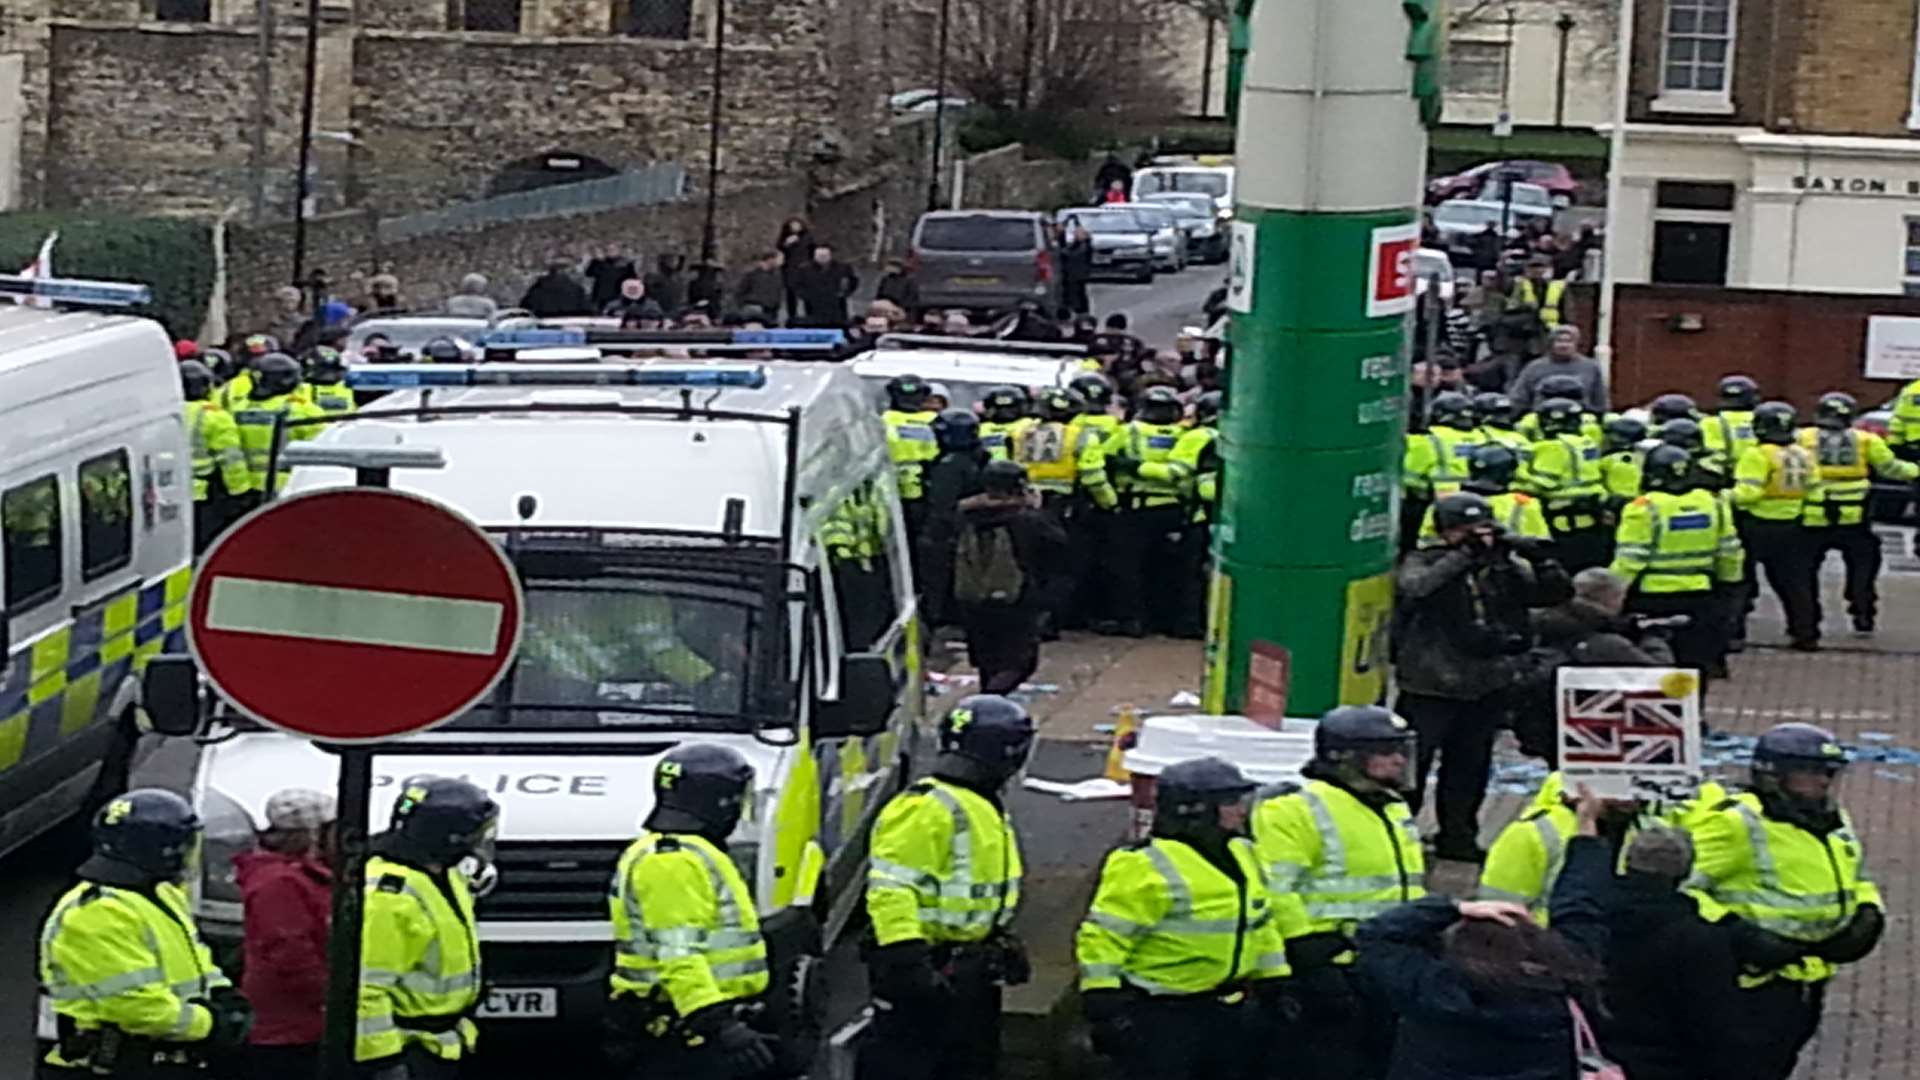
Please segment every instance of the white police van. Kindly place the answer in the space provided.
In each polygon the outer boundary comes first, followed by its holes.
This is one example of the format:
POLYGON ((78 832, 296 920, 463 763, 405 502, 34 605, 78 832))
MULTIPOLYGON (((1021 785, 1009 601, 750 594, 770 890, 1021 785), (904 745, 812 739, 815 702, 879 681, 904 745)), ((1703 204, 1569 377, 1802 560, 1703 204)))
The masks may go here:
MULTIPOLYGON (((0 659, 0 855, 76 815, 86 815, 126 786, 138 738, 135 672, 157 653, 180 646, 192 549, 191 465, 176 358, 163 327, 149 319, 83 310, 51 310, 0 302, 0 659)), ((0 293, 34 295, 63 306, 106 307, 146 303, 146 286, 0 276, 0 293)))
POLYGON ((1086 349, 1077 345, 929 335, 887 334, 876 340, 874 348, 853 358, 849 364, 867 385, 875 410, 885 408, 885 384, 898 375, 913 375, 946 389, 950 407, 970 409, 994 386, 1009 385, 1024 389, 1031 395, 1045 389, 1065 386, 1075 377, 1088 372, 1086 349))
MULTIPOLYGON (((607 898, 615 861, 649 812, 655 761, 675 745, 696 741, 734 746, 755 766, 753 805, 729 844, 756 893, 777 972, 773 1007, 797 1025, 819 1001, 816 960, 860 902, 866 828, 885 796, 903 782, 921 709, 922 681, 907 546, 883 429, 856 376, 844 365, 811 362, 621 361, 617 352, 661 335, 545 330, 490 337, 487 350, 593 345, 607 356, 598 363, 358 366, 348 376, 356 391, 391 391, 300 447, 298 454, 342 454, 357 446, 438 449, 444 468, 392 471, 391 486, 453 506, 496 536, 521 573, 527 603, 519 659, 491 700, 442 727, 375 756, 372 829, 384 827, 394 793, 412 775, 464 776, 501 802, 496 882, 478 905, 489 992, 481 1017, 542 1039, 598 1023, 613 953, 607 898)), ((333 788, 337 761, 312 743, 221 715, 204 741, 191 795, 206 825, 205 875, 196 885, 196 913, 210 939, 232 941, 240 931, 241 902, 231 875, 231 856, 252 843, 268 797, 285 787, 333 788)), ((839 338, 838 332, 718 332, 733 351, 839 338)), ((290 493, 355 483, 351 468, 307 465, 294 454, 290 493)))

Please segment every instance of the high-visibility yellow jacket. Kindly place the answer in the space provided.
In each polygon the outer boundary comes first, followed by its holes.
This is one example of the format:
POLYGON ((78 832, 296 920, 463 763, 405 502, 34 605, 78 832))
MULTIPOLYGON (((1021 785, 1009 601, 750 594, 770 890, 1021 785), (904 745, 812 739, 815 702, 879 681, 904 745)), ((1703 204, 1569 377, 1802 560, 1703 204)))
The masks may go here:
POLYGON ((1600 523, 1597 510, 1606 493, 1601 477, 1600 455, 1596 444, 1585 436, 1568 434, 1542 439, 1533 445, 1525 467, 1516 482, 1517 488, 1544 500, 1549 523, 1558 531, 1588 529, 1600 523))
POLYGON ((1743 578, 1744 552, 1728 507, 1713 491, 1697 488, 1682 494, 1652 491, 1635 499, 1622 510, 1616 534, 1615 557, 1609 569, 1638 591, 1649 594, 1706 593, 1719 584, 1736 584, 1743 578))
POLYGON ((1820 486, 1818 465, 1812 453, 1798 444, 1782 445, 1763 443, 1748 449, 1737 463, 1732 497, 1735 507, 1761 520, 1783 522, 1797 521, 1802 517, 1807 499, 1814 496, 1820 486))
MULTIPOLYGON (((1548 925, 1548 902, 1554 885, 1564 867, 1567 845, 1579 830, 1576 812, 1565 800, 1564 778, 1560 772, 1550 773, 1526 809, 1500 832, 1490 849, 1479 880, 1477 894, 1480 899, 1511 901, 1526 906, 1541 925, 1548 925)), ((1684 811, 1685 804, 1669 815, 1643 810, 1629 826, 1616 857, 1615 873, 1624 873, 1625 850, 1636 833, 1658 825, 1679 825, 1678 818, 1684 811)))
MULTIPOLYGON (((283 414, 290 420, 305 419, 323 415, 317 407, 291 394, 262 400, 248 400, 232 414, 237 427, 249 474, 249 491, 265 491, 267 487, 267 470, 276 425, 283 414)), ((307 424, 285 427, 285 444, 316 438, 321 432, 321 425, 307 424)), ((282 466, 274 480, 274 491, 283 487, 291 472, 282 466)))
POLYGON ((770 975, 767 953, 751 891, 729 853, 699 835, 646 832, 627 848, 616 867, 610 899, 615 941, 615 968, 610 980, 612 996, 663 997, 681 1018, 714 1004, 754 997, 768 990, 770 975))
MULTIPOLYGON (((1376 809, 1341 786, 1314 779, 1300 789, 1260 802, 1251 819, 1256 854, 1263 867, 1281 935, 1288 940, 1316 933, 1336 932, 1349 936, 1355 924, 1424 895, 1424 859, 1421 842, 1408 806, 1398 799, 1376 809)), ((1351 950, 1334 958, 1336 963, 1351 964, 1351 950)))
POLYGON ((1186 429, 1180 424, 1154 424, 1136 420, 1120 425, 1105 440, 1103 450, 1106 456, 1124 455, 1140 463, 1136 472, 1115 477, 1113 483, 1123 503, 1134 508, 1165 506, 1182 502, 1193 473, 1186 464, 1174 458, 1173 453, 1179 439, 1186 429))
POLYGON ((1012 449, 1017 442, 1022 431, 1036 422, 1031 418, 1023 418, 1008 422, 982 422, 979 429, 981 448, 994 460, 1009 460, 1012 456, 1012 449))
POLYGON ((194 401, 185 403, 184 417, 192 453, 193 493, 196 503, 208 498, 212 479, 218 471, 229 494, 245 493, 251 489, 252 481, 236 424, 231 415, 209 401, 194 401))
POLYGON ((1533 440, 1517 429, 1496 427, 1489 424, 1483 424, 1475 430, 1481 445, 1499 445, 1515 451, 1523 460, 1533 440))
MULTIPOLYGON (((1593 412, 1583 412, 1580 433, 1597 447, 1604 443, 1603 417, 1593 412)), ((1540 432, 1538 413, 1527 413, 1520 418, 1516 425, 1516 430, 1525 437, 1527 447, 1544 438, 1540 432)), ((1605 419, 1612 419, 1614 414, 1609 413, 1605 419)))
POLYGON ((331 413, 350 414, 356 411, 357 407, 353 391, 343 384, 306 384, 314 405, 324 412, 331 413))
POLYGON ((446 872, 438 882, 426 871, 378 855, 368 861, 355 1060, 373 1061, 399 1054, 409 1045, 418 1045, 441 1059, 457 1060, 474 1050, 478 1031, 470 1017, 480 1001, 481 975, 472 895, 465 877, 458 869, 446 872))
POLYGON ((1433 425, 1426 433, 1407 435, 1403 466, 1403 485, 1409 494, 1422 498, 1437 499, 1457 492, 1470 477, 1469 466, 1472 448, 1480 444, 1477 431, 1433 425))
MULTIPOLYGON (((1757 794, 1738 794, 1687 821, 1695 849, 1694 873, 1688 884, 1749 923, 1795 941, 1818 941, 1840 930, 1863 905, 1884 906, 1879 889, 1866 875, 1863 846, 1844 810, 1839 828, 1824 836, 1767 816, 1757 794)), ((1835 965, 1821 958, 1810 956, 1771 973, 1740 978, 1748 987, 1776 978, 1800 982, 1822 982, 1835 974, 1835 965)))
MULTIPOLYGON (((134 890, 82 881, 61 897, 44 923, 40 937, 38 974, 57 1015, 70 1019, 83 1034, 113 1027, 130 1036, 181 1044, 203 1041, 212 1031, 211 1011, 191 999, 207 999, 212 989, 230 985, 199 936, 184 889, 168 882, 156 886, 151 896, 134 890)), ((63 1059, 57 1047, 46 1058, 49 1064, 87 1070, 89 1061, 63 1059)))
POLYGON ((1192 521, 1201 522, 1209 521, 1218 498, 1219 460, 1215 444, 1218 437, 1217 429, 1209 425, 1200 425, 1187 430, 1178 438, 1170 459, 1185 469, 1189 480, 1186 492, 1186 500, 1193 505, 1192 521))
MULTIPOLYGON (((1079 481, 1080 449, 1073 440, 1076 430, 1072 424, 1060 421, 1034 420, 1011 437, 1011 459, 1026 467, 1030 486, 1045 493, 1062 496, 1071 494, 1079 481)), ((1105 480, 1103 458, 1099 478, 1105 480)))
POLYGON ((1806 426, 1798 434, 1798 445, 1814 456, 1818 470, 1818 485, 1809 493, 1803 506, 1803 523, 1811 527, 1858 526, 1866 522, 1866 504, 1874 474, 1902 482, 1920 478, 1920 465, 1899 459, 1884 439, 1873 433, 1855 429, 1831 430, 1806 426))
POLYGON ((1082 992, 1130 986, 1152 995, 1186 995, 1288 974, 1283 939, 1258 860, 1249 841, 1237 838, 1228 843, 1243 880, 1236 882, 1184 842, 1159 837, 1113 851, 1106 859, 1089 913, 1077 931, 1076 952, 1082 992))
POLYGON ((1558 326, 1562 320, 1562 310, 1567 287, 1566 280, 1552 280, 1547 282, 1544 290, 1540 290, 1531 279, 1523 277, 1514 283, 1510 296, 1511 304, 1537 309, 1543 323, 1549 328, 1558 326))
POLYGON ((1606 495, 1618 503, 1624 503, 1641 495, 1642 485, 1644 452, 1636 449, 1603 453, 1600 462, 1601 483, 1606 495))
POLYGON ((918 939, 934 943, 980 942, 1012 921, 1020 899, 1022 868, 1017 836, 1007 815, 978 793, 958 785, 932 777, 915 783, 884 806, 873 829, 866 900, 867 912, 880 946, 918 939))
POLYGON ((924 497, 923 472, 925 465, 938 457, 939 451, 932 424, 937 414, 930 410, 906 411, 889 409, 882 414, 887 434, 888 449, 895 466, 899 496, 904 501, 915 501, 924 497))
POLYGON ((1894 404, 1888 430, 1888 441, 1895 448, 1903 451, 1913 444, 1920 444, 1920 380, 1915 380, 1902 389, 1894 404))
POLYGON ((1702 465, 1713 468, 1724 475, 1730 474, 1747 449, 1759 445, 1752 431, 1753 414, 1751 410, 1723 410, 1703 417, 1700 421, 1708 454, 1702 465))
POLYGON ((1103 414, 1091 414, 1078 417, 1066 426, 1067 445, 1074 465, 1074 488, 1100 509, 1113 510, 1118 504, 1118 497, 1106 467, 1106 442, 1118 425, 1116 418, 1103 414))
MULTIPOLYGON (((1501 492, 1486 497, 1493 512, 1493 519, 1511 534, 1532 539, 1551 540, 1552 536, 1540 500, 1521 492, 1501 492)), ((1421 547, 1437 545, 1441 542, 1434 520, 1434 508, 1428 507, 1424 514, 1417 540, 1421 547)))

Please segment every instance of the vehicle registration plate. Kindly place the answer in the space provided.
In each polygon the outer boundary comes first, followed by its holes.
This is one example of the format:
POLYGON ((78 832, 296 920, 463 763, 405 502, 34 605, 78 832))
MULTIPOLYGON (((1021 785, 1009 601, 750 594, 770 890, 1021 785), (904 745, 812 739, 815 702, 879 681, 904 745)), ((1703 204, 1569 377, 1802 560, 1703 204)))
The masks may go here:
POLYGON ((534 1019, 555 1018, 559 1016, 558 990, 554 988, 492 988, 478 1010, 477 1016, 487 1019, 534 1019))
POLYGON ((1114 260, 1112 254, 1100 253, 1095 253, 1092 260, 1095 265, 1104 265, 1112 263, 1114 260))
POLYGON ((1003 280, 997 276, 957 276, 952 279, 953 284, 960 286, 977 287, 998 286, 1003 280))

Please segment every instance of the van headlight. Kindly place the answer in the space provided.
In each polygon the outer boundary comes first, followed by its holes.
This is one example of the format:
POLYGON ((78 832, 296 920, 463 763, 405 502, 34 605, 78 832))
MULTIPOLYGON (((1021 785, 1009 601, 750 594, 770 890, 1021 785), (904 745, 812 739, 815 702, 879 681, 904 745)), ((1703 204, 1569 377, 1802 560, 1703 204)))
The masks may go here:
POLYGON ((202 895, 203 900, 238 904, 243 899, 235 877, 234 856, 255 848, 257 839, 254 821, 243 806, 234 799, 215 791, 207 791, 199 808, 203 824, 202 895))

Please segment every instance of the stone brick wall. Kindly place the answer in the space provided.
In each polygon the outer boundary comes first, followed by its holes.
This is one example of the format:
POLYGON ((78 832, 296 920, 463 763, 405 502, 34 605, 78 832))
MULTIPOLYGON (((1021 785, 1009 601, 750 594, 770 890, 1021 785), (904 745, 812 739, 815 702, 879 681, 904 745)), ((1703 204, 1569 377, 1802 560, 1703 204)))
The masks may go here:
POLYGON ((1073 162, 1055 158, 1027 159, 1024 147, 1014 144, 967 158, 962 196, 965 206, 985 208, 1017 208, 1049 210, 1090 200, 1097 163, 1090 161, 1073 162))
MULTIPOLYGON (((1801 3, 1794 19, 1800 49, 1792 67, 1781 73, 1781 80, 1793 84, 1795 101, 1790 116, 1797 130, 1830 134, 1906 136, 1916 20, 1915 0, 1846 0, 1840 3, 1801 3)), ((1748 18, 1748 5, 1741 5, 1741 18, 1748 18)))

